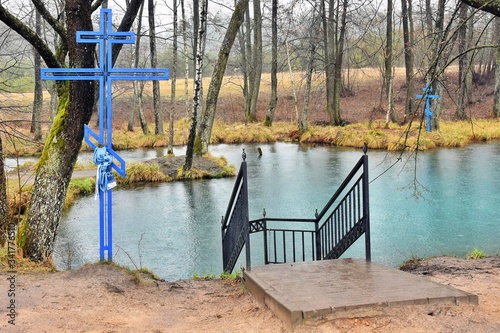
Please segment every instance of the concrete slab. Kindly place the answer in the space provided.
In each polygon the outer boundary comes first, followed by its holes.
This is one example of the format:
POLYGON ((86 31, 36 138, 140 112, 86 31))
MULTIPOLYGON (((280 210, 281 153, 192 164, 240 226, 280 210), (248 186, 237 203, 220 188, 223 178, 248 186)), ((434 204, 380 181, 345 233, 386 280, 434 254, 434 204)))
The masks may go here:
POLYGON ((306 319, 334 313, 340 316, 352 316, 352 311, 372 308, 444 303, 459 304, 465 303, 478 304, 478 296, 448 286, 439 284, 418 276, 392 268, 360 259, 339 259, 319 261, 281 264, 253 267, 251 271, 244 271, 245 287, 260 302, 267 306, 288 326, 292 328, 306 319))

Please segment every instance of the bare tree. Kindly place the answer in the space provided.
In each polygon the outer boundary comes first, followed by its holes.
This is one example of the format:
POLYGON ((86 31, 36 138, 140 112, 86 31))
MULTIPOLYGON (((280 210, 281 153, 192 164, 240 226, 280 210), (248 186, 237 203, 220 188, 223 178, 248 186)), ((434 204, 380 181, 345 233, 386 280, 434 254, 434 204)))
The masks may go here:
POLYGON ((264 125, 268 126, 272 126, 278 98, 277 93, 277 85, 278 57, 278 35, 277 24, 278 0, 272 0, 272 39, 271 43, 272 47, 271 56, 272 57, 271 64, 271 95, 267 113, 264 121, 264 125))
MULTIPOLYGON (((431 88, 433 93, 438 95, 442 95, 443 85, 444 63, 446 63, 446 59, 444 57, 444 50, 446 46, 447 34, 444 28, 445 6, 445 0, 439 0, 435 23, 431 47, 431 52, 432 56, 431 61, 427 75, 427 81, 431 88)), ((439 130, 439 124, 441 109, 441 104, 440 99, 435 99, 430 102, 433 107, 433 111, 431 119, 431 131, 439 130)))
MULTIPOLYGON (((500 16, 500 0, 460 0, 463 2, 471 6, 490 13, 496 16, 500 16)), ((500 79, 499 60, 500 48, 497 46, 497 61, 495 71, 495 81, 494 96, 493 115, 500 118, 500 79)), ((500 27, 499 18, 496 18, 495 24, 495 28, 497 40, 500 40, 500 27)))
MULTIPOLYGON (((238 39, 240 51, 240 69, 242 76, 243 81, 242 90, 244 101, 244 109, 245 121, 247 121, 250 113, 250 101, 249 82, 249 78, 252 72, 252 62, 247 60, 251 59, 251 42, 250 38, 251 34, 250 21, 250 14, 249 5, 247 2, 247 7, 245 11, 245 17, 244 24, 240 28, 238 35, 238 39)), ((235 0, 235 4, 238 2, 235 0)))
MULTIPOLYGON (((149 129, 146 118, 144 113, 143 100, 143 91, 145 83, 144 81, 133 81, 133 92, 134 90, 133 99, 134 102, 129 114, 128 125, 128 130, 133 132, 133 122, 136 110, 139 116, 140 124, 143 134, 148 135, 149 133, 149 129)), ((140 56, 141 52, 140 51, 142 36, 142 16, 144 7, 144 3, 142 3, 139 10, 137 28, 137 33, 135 45, 134 50, 134 61, 133 68, 139 68, 140 56)))
POLYGON ((184 0, 180 0, 181 7, 182 23, 183 48, 184 66, 184 95, 185 103, 186 119, 189 115, 190 104, 189 93, 189 56, 187 38, 187 26, 185 9, 184 0))
MULTIPOLYGON (((30 131, 34 134, 34 139, 38 141, 42 140, 41 120, 41 116, 43 105, 43 88, 41 80, 41 58, 37 51, 33 47, 34 63, 34 76, 35 80, 34 85, 34 96, 32 118, 31 127, 30 131)), ((41 16, 39 12, 35 10, 35 31, 38 35, 42 35, 41 22, 41 16)))
MULTIPOLYGON (((495 74, 494 97, 493 110, 492 112, 494 117, 500 117, 500 66, 498 62, 495 69, 495 74)), ((495 29, 495 33, 498 45, 496 49, 497 59, 500 59, 500 17, 496 17, 494 23, 495 29)))
POLYGON ((394 103, 393 88, 393 80, 394 76, 393 67, 393 47, 393 15, 394 7, 393 0, 387 0, 387 8, 386 31, 386 37, 385 60, 385 76, 384 80, 386 89, 386 94, 388 105, 386 120, 386 126, 388 125, 389 121, 399 123, 399 118, 395 109, 394 103))
POLYGON ((262 70, 262 17, 260 0, 253 0, 253 25, 254 35, 252 49, 252 63, 253 69, 252 74, 249 78, 250 108, 248 116, 248 120, 252 121, 256 121, 257 119, 256 113, 261 80, 262 70))
POLYGON ((472 61, 471 53, 466 51, 471 47, 470 42, 472 34, 473 25, 473 21, 472 17, 468 17, 469 6, 465 3, 461 3, 459 11, 458 45, 459 61, 459 70, 458 77, 459 87, 457 93, 457 101, 454 119, 459 120, 463 120, 467 119, 466 108, 472 88, 472 76, 471 59, 472 61))
POLYGON ((176 98, 177 65, 178 59, 177 53, 178 49, 177 35, 178 25, 177 0, 173 0, 173 43, 172 68, 170 72, 171 86, 171 108, 169 116, 169 136, 167 152, 169 154, 173 154, 174 136, 174 122, 176 106, 175 104, 176 98))
MULTIPOLYGON (((148 0, 148 14, 149 30, 150 52, 151 68, 157 68, 157 57, 156 44, 155 11, 155 4, 154 0, 148 0)), ((155 120, 155 134, 164 134, 163 123, 163 112, 161 103, 160 88, 160 84, 158 80, 152 81, 153 89, 153 105, 155 120)))
POLYGON ((192 166, 193 158, 195 151, 195 144, 197 127, 199 114, 201 114, 202 108, 202 76, 204 52, 204 45, 206 40, 208 8, 208 0, 202 0, 201 5, 198 31, 196 61, 194 86, 193 109, 191 119, 191 123, 187 145, 185 162, 181 171, 185 174, 191 170, 192 166))
POLYGON ((406 87, 405 110, 404 122, 407 122, 413 114, 412 105, 415 92, 414 89, 414 34, 412 0, 401 0, 403 33, 405 66, 406 87))
POLYGON ((309 107, 310 95, 312 83, 312 77, 314 69, 314 63, 316 51, 318 47, 318 39, 316 35, 318 30, 319 30, 320 24, 319 14, 315 4, 312 12, 312 16, 311 23, 309 29, 309 36, 308 41, 309 45, 309 49, 307 57, 306 79, 306 83, 304 95, 304 100, 300 119, 298 128, 300 132, 304 132, 308 130, 308 119, 309 107))
POLYGON ((222 83, 228 59, 239 29, 244 19, 246 10, 248 6, 248 0, 239 0, 234 10, 228 27, 225 34, 214 68, 207 95, 206 108, 203 114, 201 123, 197 137, 197 141, 201 143, 195 152, 203 154, 208 152, 208 146, 210 142, 211 133, 215 117, 218 98, 222 83))
POLYGON ((321 0, 321 7, 323 18, 323 22, 324 36, 323 40, 325 53, 326 91, 326 97, 327 101, 326 106, 330 124, 338 126, 344 124, 341 114, 340 105, 340 99, 342 87, 342 69, 344 53, 344 46, 346 32, 348 0, 331 1, 328 7, 328 11, 324 0, 321 0))
POLYGON ((344 51, 346 31, 347 29, 347 13, 349 1, 347 0, 342 0, 342 2, 338 4, 336 12, 336 29, 338 32, 338 39, 335 48, 334 80, 333 95, 333 108, 332 113, 330 116, 333 120, 333 124, 338 125, 343 125, 344 121, 341 116, 340 101, 342 86, 342 75, 344 51))

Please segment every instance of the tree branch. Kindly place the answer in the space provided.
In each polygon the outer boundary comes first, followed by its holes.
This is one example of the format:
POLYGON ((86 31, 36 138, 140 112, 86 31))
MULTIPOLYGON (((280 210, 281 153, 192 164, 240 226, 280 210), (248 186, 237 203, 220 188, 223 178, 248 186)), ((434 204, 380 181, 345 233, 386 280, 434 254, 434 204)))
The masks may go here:
POLYGON ((32 0, 32 2, 36 9, 44 19, 46 21, 50 24, 50 25, 61 38, 64 42, 63 43, 67 44, 67 40, 66 31, 63 25, 57 19, 52 16, 45 6, 44 3, 39 0, 32 0))
MULTIPOLYGON (((124 15, 120 24, 117 30, 119 32, 125 32, 130 31, 130 27, 131 28, 139 10, 144 0, 131 0, 124 15)), ((114 44, 112 52, 112 63, 114 64, 124 44, 114 44)))
POLYGON ((91 5, 91 12, 93 12, 97 10, 102 4, 103 0, 97 0, 96 2, 91 5))
POLYGON ((500 16, 500 0, 461 0, 462 2, 467 4, 478 9, 488 12, 496 16, 500 16))
POLYGON ((16 32, 33 46, 44 60, 47 66, 53 68, 62 67, 54 54, 43 40, 31 29, 24 23, 11 14, 0 2, 0 20, 16 32))

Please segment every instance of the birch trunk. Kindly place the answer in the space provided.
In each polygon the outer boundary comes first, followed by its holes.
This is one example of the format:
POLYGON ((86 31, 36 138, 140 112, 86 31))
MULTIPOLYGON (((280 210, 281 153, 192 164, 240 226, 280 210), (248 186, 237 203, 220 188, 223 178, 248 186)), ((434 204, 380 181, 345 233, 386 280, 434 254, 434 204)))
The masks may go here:
POLYGON ((173 53, 172 58, 173 63, 172 67, 170 71, 171 87, 171 108, 169 116, 169 138, 168 143, 167 154, 171 155, 173 154, 174 138, 174 119, 176 107, 175 103, 176 101, 176 90, 177 68, 177 52, 178 48, 177 41, 177 27, 178 23, 177 12, 177 0, 173 0, 173 53))
POLYGON ((192 110, 191 123, 186 152, 186 157, 185 162, 182 168, 182 172, 185 174, 191 170, 192 166, 193 158, 195 151, 195 144, 198 119, 198 113, 201 113, 202 73, 204 53, 203 55, 204 46, 203 45, 206 38, 207 18, 208 4, 208 0, 202 0, 199 20, 198 36, 197 41, 198 41, 196 57, 195 77, 194 84, 193 111, 192 110))
POLYGON ((215 65, 207 95, 206 108, 203 114, 202 120, 199 131, 198 136, 200 143, 200 147, 194 152, 204 154, 208 152, 208 146, 210 142, 211 133, 215 117, 218 98, 224 75, 228 59, 239 29, 244 19, 245 12, 248 4, 248 0, 239 0, 239 1, 234 10, 220 49, 218 55, 217 61, 215 65))

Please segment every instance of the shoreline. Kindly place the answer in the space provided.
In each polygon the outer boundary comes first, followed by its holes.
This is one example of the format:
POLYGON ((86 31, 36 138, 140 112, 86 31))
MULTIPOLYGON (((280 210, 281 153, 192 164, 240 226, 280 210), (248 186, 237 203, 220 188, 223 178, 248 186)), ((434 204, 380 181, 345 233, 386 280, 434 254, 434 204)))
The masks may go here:
MULTIPOLYGON (((12 319, 4 315, 0 325, 0 329, 9 333, 17 330, 60 333, 75 330, 101 332, 113 330, 123 332, 167 332, 187 332, 202 331, 212 333, 224 331, 259 332, 287 332, 286 326, 266 307, 259 303, 244 289, 241 281, 216 279, 193 279, 173 281, 154 280, 149 274, 137 276, 115 265, 90 264, 76 270, 51 273, 43 272, 18 272, 16 276, 16 308, 15 327, 7 322, 12 319)), ((500 327, 500 256, 494 256, 481 259, 471 260, 449 257, 435 257, 418 261, 413 273, 435 282, 452 286, 479 296, 479 305, 462 304, 441 306, 431 304, 423 306, 417 305, 383 309, 367 315, 346 318, 322 317, 307 321, 295 329, 295 333, 318 332, 330 333, 337 332, 382 332, 386 333, 451 331, 456 332, 497 332, 500 327)), ((2 270, 0 278, 7 279, 8 273, 2 270)), ((2 313, 7 313, 6 304, 2 313)))

